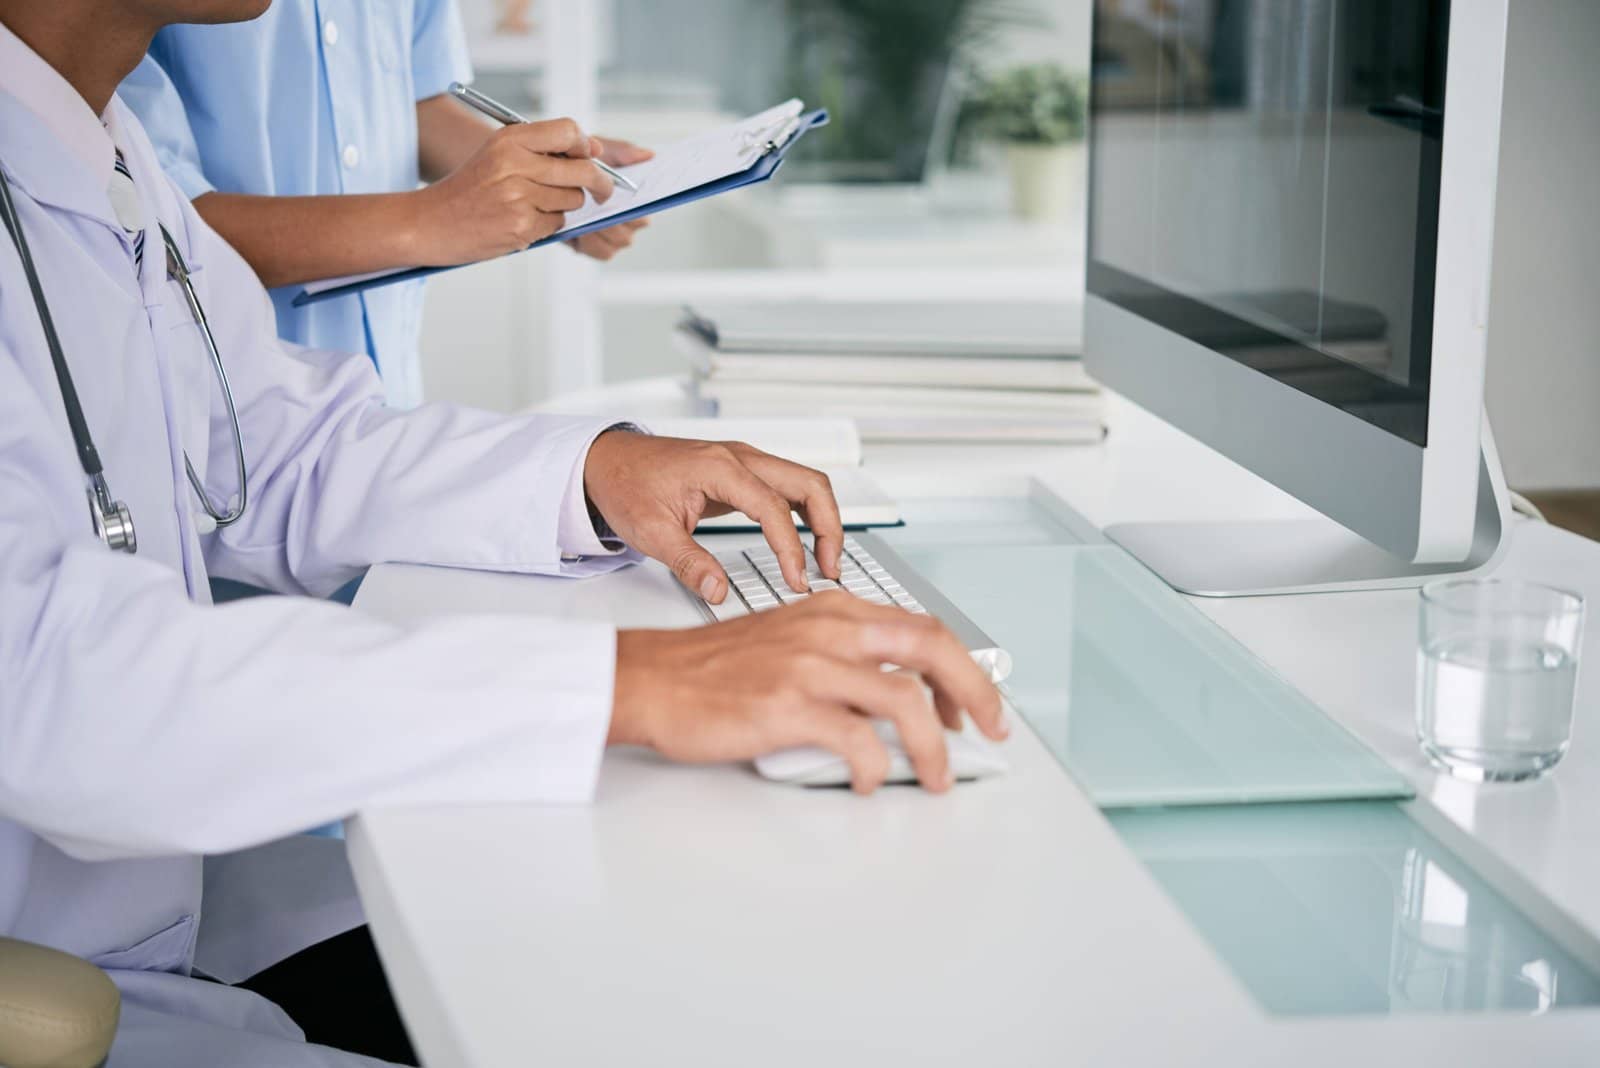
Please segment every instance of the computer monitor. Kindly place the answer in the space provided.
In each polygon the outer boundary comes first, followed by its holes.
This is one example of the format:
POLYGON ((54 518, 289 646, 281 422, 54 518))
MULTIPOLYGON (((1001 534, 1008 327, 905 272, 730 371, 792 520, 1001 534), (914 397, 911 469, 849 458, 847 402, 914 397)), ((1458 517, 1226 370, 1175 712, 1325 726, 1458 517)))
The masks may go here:
POLYGON ((1482 413, 1486 331, 1508 0, 1095 0, 1093 26, 1087 252, 1086 363, 1100 381, 1312 506, 1331 523, 1126 524, 1106 532, 1181 590, 1218 595, 1413 584, 1431 575, 1485 566, 1498 550, 1504 513, 1504 489, 1482 413))

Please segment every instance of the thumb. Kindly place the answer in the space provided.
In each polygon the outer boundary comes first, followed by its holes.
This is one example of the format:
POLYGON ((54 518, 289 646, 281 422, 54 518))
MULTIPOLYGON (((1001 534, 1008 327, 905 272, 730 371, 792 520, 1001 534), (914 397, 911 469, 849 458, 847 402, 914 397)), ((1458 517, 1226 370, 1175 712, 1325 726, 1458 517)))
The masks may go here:
POLYGON ((710 604, 721 604, 727 594, 728 580, 723 569, 714 556, 694 541, 692 537, 681 529, 674 527, 664 540, 661 553, 651 553, 668 566, 686 588, 697 593, 710 604))
POLYGON ((610 139, 605 142, 606 152, 605 161, 614 166, 627 166, 641 163, 654 158, 655 154, 652 150, 629 142, 610 139))

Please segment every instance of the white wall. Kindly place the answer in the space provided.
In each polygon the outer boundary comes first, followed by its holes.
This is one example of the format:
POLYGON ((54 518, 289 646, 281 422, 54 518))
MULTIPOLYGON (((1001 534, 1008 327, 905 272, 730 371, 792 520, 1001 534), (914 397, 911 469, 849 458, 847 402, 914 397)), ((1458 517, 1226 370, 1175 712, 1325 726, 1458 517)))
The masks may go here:
POLYGON ((1600 487, 1600 63, 1600 4, 1592 0, 1512 0, 1489 335, 1488 408, 1510 485, 1521 489, 1600 487))
POLYGON ((545 376, 542 312, 543 273, 552 257, 570 255, 565 249, 549 249, 490 261, 442 274, 429 280, 421 339, 424 392, 428 400, 444 400, 500 411, 515 411, 541 398, 545 376))

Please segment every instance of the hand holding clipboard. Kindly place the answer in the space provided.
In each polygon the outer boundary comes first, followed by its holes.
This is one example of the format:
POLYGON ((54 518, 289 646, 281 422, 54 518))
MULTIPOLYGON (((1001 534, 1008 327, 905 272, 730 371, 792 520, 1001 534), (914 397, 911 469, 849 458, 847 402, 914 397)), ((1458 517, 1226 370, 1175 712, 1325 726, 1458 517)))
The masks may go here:
MULTIPOLYGON (((652 160, 617 170, 635 189, 631 191, 619 182, 612 197, 603 205, 589 201, 584 207, 567 215, 565 228, 529 246, 535 248, 569 240, 606 228, 770 179, 781 165, 789 148, 807 131, 828 122, 826 110, 805 111, 801 102, 793 99, 749 118, 660 149, 652 160)), ((296 307, 454 269, 442 266, 413 268, 326 281, 307 286, 292 301, 296 307)))

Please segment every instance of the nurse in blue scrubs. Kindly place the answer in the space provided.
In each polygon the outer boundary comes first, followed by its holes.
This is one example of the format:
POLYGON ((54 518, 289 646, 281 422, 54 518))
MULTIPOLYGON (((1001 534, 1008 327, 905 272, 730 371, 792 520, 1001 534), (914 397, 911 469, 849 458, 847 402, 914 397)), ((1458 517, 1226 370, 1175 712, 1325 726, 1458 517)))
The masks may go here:
MULTIPOLYGON (((390 405, 411 408, 422 400, 418 345, 423 282, 410 282, 301 308, 291 307, 291 298, 307 281, 414 266, 465 263, 514 250, 559 229, 562 212, 610 194, 610 180, 585 157, 598 156, 617 166, 638 162, 651 154, 635 146, 590 137, 567 119, 500 129, 446 95, 450 82, 473 80, 455 0, 277 0, 260 19, 235 25, 173 25, 158 33, 145 60, 118 91, 147 127, 161 161, 209 224, 243 255, 272 292, 281 337, 311 347, 368 353, 381 373, 390 405)), ((631 242, 637 223, 588 236, 578 250, 605 260, 631 242)))

